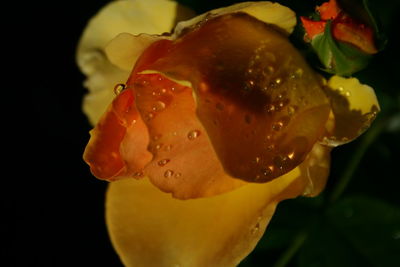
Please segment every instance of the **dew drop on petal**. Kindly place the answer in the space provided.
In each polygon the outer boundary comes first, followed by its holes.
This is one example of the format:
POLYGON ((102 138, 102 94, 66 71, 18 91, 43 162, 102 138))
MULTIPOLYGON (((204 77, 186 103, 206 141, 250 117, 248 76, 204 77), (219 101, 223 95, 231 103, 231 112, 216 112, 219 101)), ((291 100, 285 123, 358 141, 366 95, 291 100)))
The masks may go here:
POLYGON ((119 83, 114 86, 114 91, 115 95, 119 95, 126 87, 126 85, 121 83, 119 83))
POLYGON ((166 107, 165 103, 161 101, 157 101, 152 108, 152 110, 156 112, 161 111, 166 107))
POLYGON ((169 169, 164 172, 164 177, 169 178, 173 176, 174 172, 175 171, 173 171, 169 169))
POLYGON ((159 161, 158 160, 158 165, 161 167, 165 166, 166 164, 170 162, 170 160, 168 159, 163 159, 159 161))
POLYGON ((200 131, 198 130, 193 130, 189 132, 187 136, 189 140, 194 140, 200 135, 200 131))

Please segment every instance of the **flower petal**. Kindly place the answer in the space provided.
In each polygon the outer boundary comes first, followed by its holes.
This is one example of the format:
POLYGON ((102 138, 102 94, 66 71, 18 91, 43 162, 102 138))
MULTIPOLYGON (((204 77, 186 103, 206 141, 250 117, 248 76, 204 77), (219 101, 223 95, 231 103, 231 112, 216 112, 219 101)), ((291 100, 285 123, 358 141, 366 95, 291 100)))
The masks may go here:
POLYGON ((89 90, 89 94, 84 98, 83 109, 88 116, 91 123, 95 124, 104 112, 114 96, 113 91, 115 84, 124 83, 129 76, 129 72, 123 70, 118 67, 112 65, 104 54, 104 50, 109 41, 119 34, 125 32, 133 34, 139 34, 143 32, 150 34, 159 34, 170 31, 179 20, 191 17, 193 13, 189 10, 172 1, 161 0, 143 1, 113 1, 106 6, 94 17, 89 22, 83 33, 77 49, 77 63, 84 74, 88 76, 84 84, 89 90))
POLYGON ((329 120, 328 121, 326 134, 321 142, 323 144, 331 146, 337 146, 352 141, 364 132, 368 128, 375 118, 380 109, 378 101, 373 89, 367 85, 362 84, 355 78, 345 78, 338 76, 333 76, 328 82, 325 91, 331 102, 332 112, 329 120))
MULTIPOLYGON (((191 88, 176 83, 158 74, 139 74, 133 84, 137 98, 137 107, 147 127, 150 138, 149 149, 153 155, 153 160, 144 170, 145 175, 149 176, 151 182, 165 192, 172 192, 174 197, 182 199, 210 196, 232 190, 237 187, 246 184, 242 181, 232 178, 226 174, 213 149, 207 134, 195 113, 196 108, 191 88)), ((137 143, 126 143, 127 147, 136 147, 137 143)), ((126 155, 127 160, 131 155, 126 155)))
POLYGON ((145 179, 137 181, 128 179, 118 181, 110 184, 107 194, 106 209, 106 215, 107 223, 112 242, 125 266, 155 266, 159 267, 168 266, 235 266, 254 249, 256 244, 263 234, 278 202, 284 199, 294 197, 302 193, 304 189, 304 180, 299 178, 300 171, 296 169, 274 181, 264 184, 249 184, 231 192, 213 197, 183 201, 174 199, 169 195, 161 192, 145 179))
POLYGON ((308 180, 308 183, 303 195, 309 197, 313 197, 319 195, 325 187, 329 175, 330 163, 330 154, 331 148, 326 146, 321 145, 316 142, 311 152, 307 156, 305 160, 299 167, 301 171, 303 177, 308 180))
MULTIPOLYGON (((109 107, 107 112, 103 116, 91 132, 91 137, 84 153, 84 159, 90 167, 92 172, 97 178, 111 181, 116 179, 120 176, 133 176, 136 174, 141 173, 145 165, 151 160, 152 156, 147 150, 147 145, 149 141, 149 136, 146 127, 141 119, 134 103, 134 97, 132 89, 126 89, 118 95, 109 107), (134 148, 131 146, 123 146, 126 142, 135 144, 134 148), (135 131, 135 135, 128 134, 135 131), (129 157, 125 156, 129 153, 129 157)), ((141 175, 135 175, 140 177, 141 175)))
POLYGON ((264 182, 275 178, 291 170, 303 161, 315 142, 321 135, 329 113, 329 103, 322 89, 322 85, 303 58, 284 36, 273 28, 243 13, 235 13, 209 19, 174 41, 163 40, 152 44, 144 53, 130 79, 134 79, 136 71, 155 70, 175 79, 189 81, 193 86, 197 108, 196 113, 204 127, 225 170, 230 176, 253 182, 264 182))
POLYGON ((280 5, 280 4, 267 1, 262 1, 260 2, 247 2, 239 3, 226 7, 215 9, 208 12, 200 15, 190 20, 186 21, 179 22, 174 32, 174 37, 178 36, 187 28, 189 28, 198 23, 202 21, 208 17, 213 17, 240 12, 245 13, 265 23, 274 25, 282 30, 288 34, 292 33, 296 24, 296 15, 292 10, 285 6, 280 5))

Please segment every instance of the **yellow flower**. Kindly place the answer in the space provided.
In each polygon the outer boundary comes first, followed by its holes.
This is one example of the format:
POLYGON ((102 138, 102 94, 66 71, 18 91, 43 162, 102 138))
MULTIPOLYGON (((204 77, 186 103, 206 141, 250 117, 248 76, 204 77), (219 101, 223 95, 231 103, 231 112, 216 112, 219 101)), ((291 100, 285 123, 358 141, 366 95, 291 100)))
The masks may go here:
POLYGON ((316 196, 324 188, 329 171, 329 153, 332 147, 351 141, 367 129, 380 109, 372 88, 360 84, 355 78, 347 79, 335 76, 327 82, 314 73, 287 38, 296 24, 295 14, 288 8, 272 2, 247 2, 215 10, 178 24, 172 34, 161 34, 171 30, 177 21, 191 17, 191 11, 167 0, 127 0, 111 2, 90 21, 79 44, 77 58, 79 65, 88 78, 85 83, 90 92, 84 99, 84 111, 95 126, 84 156, 96 177, 111 181, 106 200, 107 224, 113 244, 125 266, 235 266, 254 249, 280 201, 301 195, 316 196), (115 99, 113 87, 118 91, 115 99))

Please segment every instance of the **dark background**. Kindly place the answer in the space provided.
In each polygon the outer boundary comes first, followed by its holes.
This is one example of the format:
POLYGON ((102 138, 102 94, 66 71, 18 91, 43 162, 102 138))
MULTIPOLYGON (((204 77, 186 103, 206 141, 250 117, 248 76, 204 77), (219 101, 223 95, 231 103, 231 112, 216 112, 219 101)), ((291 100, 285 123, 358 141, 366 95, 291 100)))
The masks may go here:
MULTIPOLYGON (((75 52, 79 37, 89 18, 108 1, 102 0, 87 0, 83 1, 53 1, 25 3, 4 9, 3 35, 4 39, 3 64, 7 70, 3 75, 5 93, 12 95, 4 98, 3 132, 10 136, 4 140, 4 146, 12 148, 7 152, 1 189, 2 205, 5 216, 1 220, 2 266, 122 266, 108 239, 104 219, 104 194, 107 184, 92 177, 82 158, 82 153, 89 136, 90 125, 81 110, 82 96, 86 93, 82 85, 84 77, 75 64, 75 52)), ((357 75, 361 81, 374 87, 380 100, 382 111, 379 118, 387 124, 378 137, 366 148, 343 197, 364 196, 384 203, 395 209, 390 211, 396 219, 378 225, 384 228, 386 223, 398 227, 400 237, 400 222, 397 226, 397 212, 400 205, 399 186, 399 125, 400 116, 399 70, 399 42, 397 38, 399 24, 395 19, 399 1, 392 1, 378 8, 389 42, 387 48, 374 58, 369 68, 357 75)), ((323 217, 328 207, 318 205, 332 190, 349 165, 353 156, 363 145, 363 137, 349 145, 335 149, 333 153, 332 172, 327 189, 321 197, 309 200, 301 199, 283 201, 267 232, 267 237, 245 261, 242 266, 268 266, 277 261, 291 245, 296 232, 315 222, 314 217, 323 217), (296 222, 291 226, 288 221, 296 222)), ((352 266, 398 266, 400 251, 398 241, 388 246, 389 254, 380 257, 390 258, 382 265, 366 260, 355 261, 347 260, 352 266)), ((290 260, 287 266, 331 266, 327 263, 307 264, 307 247, 316 245, 310 241, 290 260)), ((183 1, 194 8, 199 12, 232 3, 233 1, 183 1)), ((314 8, 312 1, 285 1, 285 3, 297 2, 298 9, 314 8), (307 3, 306 8, 298 2, 307 3)), ((335 255, 335 248, 327 248, 327 254, 335 255)), ((333 241, 328 238, 325 243, 333 241)))

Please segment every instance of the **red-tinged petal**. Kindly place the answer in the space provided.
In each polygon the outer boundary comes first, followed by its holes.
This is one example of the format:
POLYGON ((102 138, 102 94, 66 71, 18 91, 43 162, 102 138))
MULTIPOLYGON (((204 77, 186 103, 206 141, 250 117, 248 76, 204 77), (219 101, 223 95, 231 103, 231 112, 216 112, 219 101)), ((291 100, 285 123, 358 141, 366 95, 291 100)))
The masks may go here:
POLYGON ((329 0, 331 1, 327 2, 324 3, 320 6, 316 8, 320 15, 320 19, 323 20, 328 20, 336 18, 340 11, 340 9, 337 4, 336 0, 329 0))
POLYGON ((315 142, 321 135, 329 113, 329 103, 322 90, 320 82, 303 58, 284 36, 274 28, 244 14, 238 13, 212 18, 190 29, 182 36, 175 41, 159 41, 166 49, 160 52, 157 42, 144 52, 144 58, 156 53, 165 55, 155 60, 139 60, 136 68, 155 70, 175 79, 190 81, 193 86, 197 106, 196 113, 208 135, 216 153, 226 172, 231 176, 253 182, 263 182, 271 180, 291 170, 303 161, 315 142))
POLYGON ((304 28, 309 39, 313 39, 315 35, 317 35, 323 33, 325 29, 326 23, 325 21, 314 21, 308 18, 304 17, 300 17, 301 20, 304 28))
POLYGON ((360 49, 366 53, 373 54, 378 52, 375 45, 374 38, 374 33, 372 29, 366 25, 356 21, 346 15, 341 13, 339 17, 332 22, 332 31, 334 38, 340 41, 346 42, 352 44, 360 49))
POLYGON ((99 179, 114 180, 118 177, 124 175, 129 171, 143 169, 144 165, 151 159, 151 155, 145 149, 148 142, 147 132, 144 128, 138 113, 134 105, 134 98, 132 89, 126 89, 119 94, 114 100, 96 126, 91 132, 91 138, 85 150, 84 159, 90 167, 93 174, 99 179), (133 137, 142 141, 136 148, 136 153, 131 153, 130 157, 135 167, 130 166, 127 168, 122 154, 121 156, 121 144, 126 136, 127 130, 131 132, 134 128, 137 132, 137 136, 133 137), (139 148, 142 143, 142 149, 139 148))
MULTIPOLYGON (((226 175, 212 147, 206 131, 195 114, 196 109, 191 88, 176 83, 158 74, 137 74, 133 84, 137 98, 137 107, 148 129, 150 140, 148 148, 154 156, 152 162, 148 164, 144 170, 144 174, 150 178, 151 182, 165 192, 172 192, 174 197, 182 199, 202 197, 214 195, 229 191, 244 184, 242 180, 233 179, 226 175)), ((134 147, 137 145, 133 142, 125 145, 134 147)))

